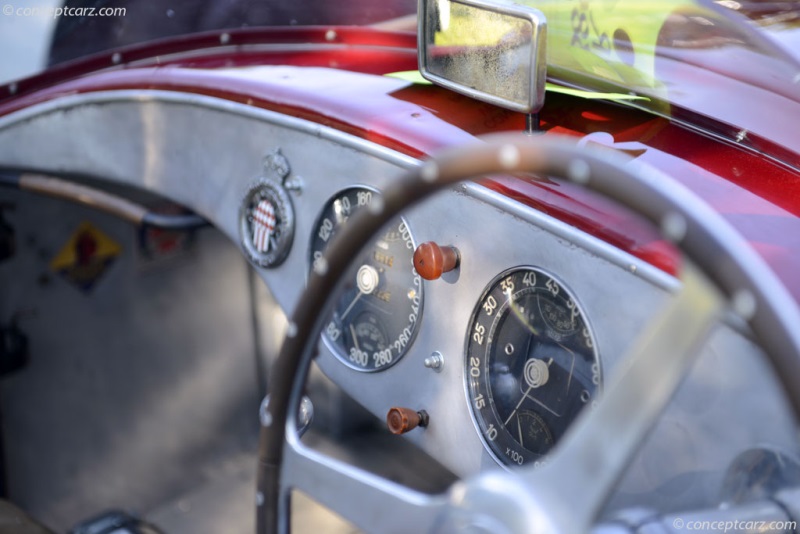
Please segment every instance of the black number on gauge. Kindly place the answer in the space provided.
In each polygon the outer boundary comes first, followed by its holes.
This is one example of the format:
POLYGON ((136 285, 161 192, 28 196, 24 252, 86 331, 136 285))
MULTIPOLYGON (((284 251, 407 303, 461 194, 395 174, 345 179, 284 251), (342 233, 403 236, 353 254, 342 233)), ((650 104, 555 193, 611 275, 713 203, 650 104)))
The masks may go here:
POLYGON ((484 441, 495 457, 504 465, 517 465, 540 461, 561 437, 581 410, 592 401, 601 383, 601 370, 589 327, 579 305, 566 288, 553 277, 538 269, 522 267, 505 272, 491 283, 476 306, 469 327, 466 352, 466 377, 471 407, 484 441))
MULTIPOLYGON (((420 277, 413 269, 414 242, 404 218, 397 218, 388 225, 381 235, 354 260, 355 268, 323 332, 324 338, 336 356, 346 364, 360 371, 380 371, 396 363, 407 351, 415 336, 422 309, 422 286, 420 277)), ((340 192, 327 203, 316 224, 312 238, 310 257, 312 267, 322 260, 325 250, 332 238, 353 213, 368 206, 379 193, 364 187, 353 187, 340 192)))

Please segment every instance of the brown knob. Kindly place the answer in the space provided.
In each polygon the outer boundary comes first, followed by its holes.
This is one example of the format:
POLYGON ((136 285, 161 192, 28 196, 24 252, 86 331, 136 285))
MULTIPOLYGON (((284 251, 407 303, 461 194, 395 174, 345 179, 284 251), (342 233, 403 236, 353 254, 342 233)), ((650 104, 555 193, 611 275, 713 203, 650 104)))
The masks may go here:
POLYGON ((387 417, 387 424, 389 429, 392 433, 397 435, 405 433, 419 426, 425 427, 428 423, 428 414, 424 411, 416 411, 408 408, 394 407, 389 410, 387 417))
POLYGON ((456 248, 449 246, 441 247, 433 242, 427 242, 418 246, 414 253, 413 260, 414 266, 419 275, 426 280, 435 280, 442 276, 442 274, 453 270, 459 264, 459 254, 456 248))

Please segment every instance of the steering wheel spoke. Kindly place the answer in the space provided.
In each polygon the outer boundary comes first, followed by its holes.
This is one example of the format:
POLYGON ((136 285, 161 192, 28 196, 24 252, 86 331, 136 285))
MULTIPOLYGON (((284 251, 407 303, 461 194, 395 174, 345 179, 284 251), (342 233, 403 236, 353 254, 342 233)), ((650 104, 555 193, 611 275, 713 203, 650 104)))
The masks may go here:
POLYGON ((424 494, 313 450, 296 440, 288 440, 282 471, 282 491, 298 490, 330 509, 363 531, 372 533, 431 532, 445 502, 443 497, 424 494))

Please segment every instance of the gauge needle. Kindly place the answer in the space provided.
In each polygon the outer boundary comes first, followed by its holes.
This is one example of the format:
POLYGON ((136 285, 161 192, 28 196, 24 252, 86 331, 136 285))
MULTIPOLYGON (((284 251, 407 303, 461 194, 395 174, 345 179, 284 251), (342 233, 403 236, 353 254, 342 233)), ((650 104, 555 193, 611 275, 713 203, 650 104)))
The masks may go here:
POLYGON ((523 357, 527 360, 530 356, 530 350, 534 335, 528 335, 528 338, 525 351, 524 350, 523 357))
POLYGON ((576 358, 574 352, 569 349, 565 346, 560 343, 556 343, 569 353, 572 357, 572 361, 569 375, 566 387, 566 390, 569 391, 570 386, 572 377, 573 377, 576 358))
POLYGON ((528 395, 531 390, 534 386, 529 386, 518 403, 505 422, 504 421, 504 426, 507 426, 510 421, 516 413, 527 396, 529 399, 528 395))
POLYGON ((521 427, 521 423, 518 415, 517 417, 517 424, 518 434, 520 439, 519 440, 520 445, 524 447, 523 438, 521 427))
POLYGON ((361 296, 365 294, 363 292, 359 290, 358 294, 356 296, 353 300, 344 311, 342 315, 341 316, 341 320, 345 320, 344 319, 352 309, 356 303, 361 297, 361 296))
POLYGON ((531 400, 555 416, 560 418, 562 416, 554 411, 550 408, 537 399, 531 396, 526 392, 525 396, 524 397, 529 399, 531 400))
POLYGON ((354 345, 355 347, 359 352, 363 352, 360 347, 358 342, 356 333, 352 323, 350 323, 349 326, 350 331, 352 336, 354 345))

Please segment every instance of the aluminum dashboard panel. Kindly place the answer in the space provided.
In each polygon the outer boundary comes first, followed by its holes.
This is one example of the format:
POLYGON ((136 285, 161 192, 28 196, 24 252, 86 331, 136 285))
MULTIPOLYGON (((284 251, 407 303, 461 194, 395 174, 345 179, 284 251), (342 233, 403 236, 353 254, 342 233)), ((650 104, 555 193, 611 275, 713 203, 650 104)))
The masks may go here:
MULTIPOLYGON (((295 211, 294 244, 282 264, 258 271, 276 299, 274 325, 293 310, 305 285, 310 240, 319 213, 336 192, 357 185, 380 190, 417 161, 369 142, 307 121, 213 98, 175 93, 121 91, 71 96, 0 118, 0 158, 6 165, 48 172, 96 176, 149 190, 187 206, 210 220, 236 243, 239 239, 239 201, 261 171, 263 156, 278 147, 292 164, 290 197, 295 211), (63 132, 82 131, 80 141, 63 132), (126 136, 110 135, 124 129, 126 136)), ((595 338, 604 376, 608 377, 643 324, 668 299, 675 282, 639 261, 559 221, 475 184, 464 185, 443 191, 404 215, 416 243, 430 241, 457 246, 463 259, 457 277, 424 283, 425 309, 415 340, 400 362, 379 373, 361 373, 342 364, 320 341, 319 368, 377 417, 383 418, 392 405, 427 410, 431 425, 406 435, 460 477, 498 465, 483 445, 468 405, 464 371, 465 338, 472 311, 486 286, 501 272, 526 264, 554 274, 577 296, 595 338), (424 360, 438 351, 445 360, 440 373, 425 367, 424 360)), ((755 347, 735 329, 720 327, 656 430, 655 437, 644 448, 621 487, 620 500, 630 495, 666 496, 660 490, 675 476, 708 468, 720 471, 738 452, 763 442, 793 447, 791 418, 769 369, 755 347), (661 444, 665 438, 677 445, 666 451, 661 444), (743 422, 739 413, 756 414, 743 422)), ((680 506, 681 494, 698 506, 688 495, 715 484, 696 478, 672 502, 680 506)), ((273 332, 276 345, 284 337, 279 325, 273 332)))

